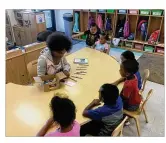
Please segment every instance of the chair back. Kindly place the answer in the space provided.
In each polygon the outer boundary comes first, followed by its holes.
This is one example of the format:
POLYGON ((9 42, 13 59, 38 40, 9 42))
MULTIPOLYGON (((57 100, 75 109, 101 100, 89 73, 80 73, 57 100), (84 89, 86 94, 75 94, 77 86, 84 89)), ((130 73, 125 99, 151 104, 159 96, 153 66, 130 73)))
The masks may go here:
POLYGON ((145 69, 144 72, 144 74, 142 82, 142 91, 144 91, 147 80, 149 77, 150 73, 149 69, 145 69))
POLYGON ((148 100, 151 96, 153 93, 153 89, 150 89, 147 95, 145 100, 143 101, 142 102, 140 106, 140 113, 141 113, 148 100))
POLYGON ((37 75, 37 64, 38 60, 35 60, 27 64, 27 67, 28 71, 31 81, 33 81, 33 77, 36 77, 37 75))

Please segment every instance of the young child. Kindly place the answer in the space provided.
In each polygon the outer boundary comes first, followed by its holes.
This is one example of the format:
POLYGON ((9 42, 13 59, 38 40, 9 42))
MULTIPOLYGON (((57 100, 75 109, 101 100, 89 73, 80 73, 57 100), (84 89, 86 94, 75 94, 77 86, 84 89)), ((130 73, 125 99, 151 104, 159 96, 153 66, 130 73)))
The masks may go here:
MULTIPOLYGON (((129 51, 126 51, 122 53, 120 59, 121 57, 121 62, 125 62, 124 61, 129 59, 130 60, 135 60, 135 57, 133 52, 129 51)), ((142 87, 142 81, 139 70, 135 73, 135 74, 137 78, 138 82, 138 85, 139 91, 142 87)), ((138 65, 139 67, 139 62, 138 65)))
POLYGON ((134 111, 138 110, 141 100, 141 95, 139 95, 138 82, 137 78, 136 78, 135 74, 138 70, 138 64, 136 60, 125 60, 120 66, 120 73, 122 77, 126 77, 115 82, 114 84, 117 85, 121 82, 124 81, 124 85, 122 91, 121 90, 121 95, 123 102, 123 108, 129 111, 134 111))
POLYGON ((100 37, 98 41, 96 42, 94 46, 96 50, 98 50, 105 53, 109 54, 110 48, 109 50, 109 45, 107 43, 108 37, 103 31, 100 35, 100 37))
POLYGON ((91 46, 90 47, 94 45, 97 40, 98 40, 100 36, 99 37, 100 31, 97 25, 95 24, 97 23, 92 23, 90 26, 90 30, 85 31, 84 34, 85 35, 87 35, 86 42, 87 46, 91 46))
POLYGON ((51 101, 50 106, 51 110, 53 115, 52 116, 46 123, 42 128, 37 135, 38 136, 54 137, 55 136, 80 136, 80 126, 76 120, 75 122, 76 114, 76 108, 73 102, 69 99, 65 97, 59 97, 59 94, 58 96, 54 96, 51 101), (46 134, 49 129, 50 129, 54 122, 58 123, 60 127, 53 132, 46 134))
POLYGON ((90 30, 84 31, 86 32, 81 32, 78 34, 72 35, 72 38, 75 38, 80 36, 85 35, 87 36, 86 41, 86 45, 89 47, 95 46, 94 45, 97 40, 98 42, 98 40, 100 36, 99 37, 100 31, 100 30, 97 25, 96 23, 92 23, 90 26, 90 30))
POLYGON ((121 97, 119 95, 119 91, 117 87, 117 86, 110 84, 106 84, 102 85, 99 91, 99 99, 95 99, 85 108, 83 112, 83 116, 87 117, 93 120, 86 124, 85 124, 82 126, 81 127, 80 135, 83 136, 87 135, 88 134, 95 136, 110 136, 112 132, 119 124, 123 118, 123 106, 121 97), (104 105, 95 109, 91 109, 94 107, 98 105, 100 105, 101 101, 102 103, 103 101, 104 105))

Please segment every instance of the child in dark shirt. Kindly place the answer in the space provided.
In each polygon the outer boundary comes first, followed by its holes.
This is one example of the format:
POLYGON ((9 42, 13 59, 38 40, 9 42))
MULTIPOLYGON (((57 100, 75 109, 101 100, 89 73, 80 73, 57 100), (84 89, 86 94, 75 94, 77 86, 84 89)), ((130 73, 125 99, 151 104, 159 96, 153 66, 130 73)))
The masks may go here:
POLYGON ((94 45, 97 40, 98 42, 98 40, 100 37, 100 31, 97 25, 95 24, 97 23, 92 23, 90 26, 90 30, 85 31, 84 34, 85 35, 87 35, 86 42, 87 46, 91 46, 90 47, 94 45))
POLYGON ((99 99, 95 99, 85 108, 83 112, 83 116, 87 117, 93 120, 88 123, 81 126, 80 136, 84 136, 88 134, 95 136, 110 136, 112 132, 119 124, 123 118, 123 105, 121 97, 119 95, 119 91, 117 87, 117 86, 110 84, 106 84, 102 85, 99 91, 99 99), (102 101, 104 104, 104 105, 95 109, 92 108, 100 104, 102 101))
POLYGON ((86 35, 86 44, 89 48, 90 47, 94 46, 95 42, 97 42, 100 37, 100 33, 101 33, 99 28, 98 27, 96 23, 92 23, 90 26, 90 30, 84 31, 86 32, 81 32, 78 34, 72 35, 72 38, 81 37, 79 36, 86 35))

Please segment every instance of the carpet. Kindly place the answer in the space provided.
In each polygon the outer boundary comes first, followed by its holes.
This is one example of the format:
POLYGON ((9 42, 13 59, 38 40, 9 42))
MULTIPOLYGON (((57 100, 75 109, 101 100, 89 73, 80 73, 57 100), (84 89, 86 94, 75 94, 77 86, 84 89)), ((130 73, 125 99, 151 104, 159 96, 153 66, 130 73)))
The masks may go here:
POLYGON ((144 69, 149 69, 150 71, 150 76, 148 80, 156 83, 163 84, 164 86, 164 56, 156 55, 145 53, 138 59, 139 65, 140 63, 139 67, 141 76, 143 75, 144 69))

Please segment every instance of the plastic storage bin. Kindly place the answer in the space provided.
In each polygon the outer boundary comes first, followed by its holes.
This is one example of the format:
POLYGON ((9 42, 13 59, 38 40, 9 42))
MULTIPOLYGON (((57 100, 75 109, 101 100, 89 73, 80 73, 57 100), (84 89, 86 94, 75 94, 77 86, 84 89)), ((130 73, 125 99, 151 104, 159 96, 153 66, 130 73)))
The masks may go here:
POLYGON ((140 15, 150 15, 150 10, 140 10, 140 15))
POLYGON ((125 46, 128 47, 132 48, 132 42, 125 42, 125 46))
POLYGON ((139 12, 139 10, 129 10, 129 14, 138 14, 139 12))
POLYGON ((163 12, 163 10, 152 10, 152 15, 157 16, 161 16, 163 12))
POLYGON ((100 9, 99 8, 98 12, 106 12, 106 10, 100 9))
POLYGON ((107 13, 115 13, 115 10, 113 9, 107 9, 107 13))
POLYGON ((69 37, 70 39, 72 37, 72 33, 73 23, 73 15, 70 13, 67 13, 63 14, 64 25, 65 31, 65 35, 69 37))
POLYGON ((135 49, 142 50, 143 48, 143 44, 141 44, 135 43, 134 46, 135 49))
POLYGON ((126 10, 120 9, 122 10, 118 10, 118 13, 122 14, 126 14, 127 12, 127 10, 126 10))
POLYGON ((90 12, 97 12, 97 10, 95 9, 91 9, 90 12))
POLYGON ((156 47, 156 51, 157 53, 161 53, 164 54, 164 48, 160 47, 156 47))
POLYGON ((154 52, 154 47, 150 46, 146 45, 148 46, 144 46, 144 51, 152 53, 154 52))

